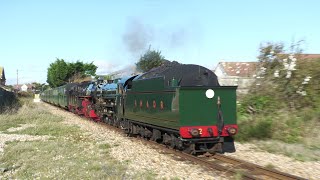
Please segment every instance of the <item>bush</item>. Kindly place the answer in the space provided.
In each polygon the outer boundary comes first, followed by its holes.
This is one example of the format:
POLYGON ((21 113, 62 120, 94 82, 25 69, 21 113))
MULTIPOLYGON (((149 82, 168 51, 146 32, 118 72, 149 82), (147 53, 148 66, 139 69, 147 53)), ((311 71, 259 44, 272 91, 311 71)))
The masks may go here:
POLYGON ((260 66, 260 71, 258 72, 256 81, 249 91, 250 92, 241 99, 238 108, 238 114, 239 134, 235 137, 239 140, 264 139, 271 138, 289 143, 304 142, 312 142, 310 146, 314 145, 311 137, 320 137, 320 132, 312 130, 318 128, 315 126, 310 126, 310 124, 320 124, 320 97, 319 93, 320 81, 320 59, 304 59, 298 54, 286 53, 281 46, 269 44, 261 49, 259 58, 260 66), (314 134, 306 133, 306 128, 314 134), (309 140, 304 140, 309 137, 309 140))
POLYGON ((271 112, 275 112, 279 107, 280 109, 280 104, 273 98, 275 97, 260 95, 255 94, 253 95, 249 95, 244 98, 238 108, 239 113, 242 114, 267 114, 271 112))
POLYGON ((264 139, 271 138, 273 133, 273 121, 270 119, 265 120, 259 119, 258 120, 240 121, 239 124, 239 133, 236 137, 237 140, 242 141, 246 141, 254 139, 264 139))
POLYGON ((18 95, 18 97, 31 98, 35 95, 34 94, 33 92, 27 92, 21 91, 17 93, 18 95))

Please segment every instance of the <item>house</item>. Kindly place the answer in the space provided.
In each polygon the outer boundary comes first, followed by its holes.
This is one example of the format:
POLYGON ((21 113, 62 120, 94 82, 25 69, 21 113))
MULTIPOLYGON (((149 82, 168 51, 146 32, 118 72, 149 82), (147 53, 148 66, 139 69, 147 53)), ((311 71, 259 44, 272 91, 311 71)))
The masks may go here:
POLYGON ((246 93, 247 93, 252 83, 254 83, 257 70, 258 66, 258 62, 219 62, 215 69, 214 68, 214 73, 217 75, 220 85, 225 86, 238 86, 238 88, 237 92, 241 94, 246 93))
MULTIPOLYGON (((246 93, 247 93, 251 85, 255 82, 255 78, 259 69, 259 62, 219 62, 215 69, 214 68, 214 73, 217 75, 220 85, 227 86, 238 86, 238 88, 237 92, 241 94, 246 93)), ((320 54, 297 54, 296 57, 298 61, 320 59, 320 54)), ((288 54, 278 54, 281 56, 288 56, 288 54)))
POLYGON ((35 88, 34 85, 30 84, 18 84, 20 85, 15 85, 14 87, 15 91, 28 91, 29 92, 34 91, 35 88))
POLYGON ((4 69, 4 68, 0 66, 0 85, 3 85, 4 86, 6 82, 5 74, 4 69))
POLYGON ((25 84, 24 83, 21 87, 21 91, 27 92, 28 88, 29 87, 25 84))

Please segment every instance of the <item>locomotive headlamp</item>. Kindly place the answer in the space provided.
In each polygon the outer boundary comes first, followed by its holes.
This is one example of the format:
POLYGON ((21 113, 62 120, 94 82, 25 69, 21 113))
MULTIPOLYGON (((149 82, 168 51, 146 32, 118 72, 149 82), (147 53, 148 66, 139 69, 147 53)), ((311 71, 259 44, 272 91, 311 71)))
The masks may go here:
POLYGON ((232 127, 228 128, 228 133, 231 135, 235 135, 237 133, 237 129, 232 127))
POLYGON ((200 135, 200 131, 197 129, 192 129, 191 128, 190 133, 193 137, 198 137, 200 135))
POLYGON ((212 89, 208 89, 205 94, 206 94, 206 97, 210 99, 213 98, 215 93, 214 92, 212 89))

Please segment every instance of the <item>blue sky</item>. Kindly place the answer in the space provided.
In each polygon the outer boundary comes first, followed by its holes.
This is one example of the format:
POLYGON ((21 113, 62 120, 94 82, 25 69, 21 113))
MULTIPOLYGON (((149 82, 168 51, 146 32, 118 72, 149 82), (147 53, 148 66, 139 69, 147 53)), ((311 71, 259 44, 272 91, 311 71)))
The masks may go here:
POLYGON ((99 66, 98 73, 106 73, 114 71, 135 63, 139 57, 151 44, 152 48, 161 50, 163 55, 168 59, 190 64, 199 64, 211 69, 220 61, 255 61, 261 42, 284 42, 288 47, 293 40, 305 40, 303 47, 306 53, 320 53, 320 14, 319 10, 320 1, 316 0, 271 0, 267 1, 245 0, 232 1, 196 0, 147 0, 121 1, 93 0, 89 1, 73 0, 64 1, 57 0, 53 1, 33 0, 24 1, 12 0, 8 1, 0 0, 0 66, 4 66, 8 84, 16 84, 16 70, 19 69, 19 82, 24 83, 36 81, 42 83, 46 82, 47 68, 57 58, 62 58, 69 62, 80 60, 87 62, 93 61, 99 66))

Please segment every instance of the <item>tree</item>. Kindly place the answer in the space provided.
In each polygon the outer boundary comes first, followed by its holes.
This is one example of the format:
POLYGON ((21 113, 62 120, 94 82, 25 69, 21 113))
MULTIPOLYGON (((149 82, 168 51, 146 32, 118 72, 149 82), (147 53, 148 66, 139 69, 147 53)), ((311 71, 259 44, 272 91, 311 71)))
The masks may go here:
POLYGON ((251 89, 251 94, 255 94, 259 96, 265 96, 272 97, 274 101, 270 101, 274 107, 280 104, 282 104, 290 109, 296 109, 316 106, 320 100, 319 96, 315 95, 318 91, 319 83, 315 77, 320 77, 319 68, 320 63, 315 60, 309 60, 304 58, 301 54, 300 41, 297 43, 292 43, 289 50, 285 50, 283 45, 269 43, 260 48, 259 62, 260 62, 255 84, 251 89))
POLYGON ((49 85, 48 85, 44 83, 40 84, 42 83, 32 82, 31 84, 33 85, 35 90, 42 91, 43 91, 49 88, 49 85))
POLYGON ((59 59, 57 58, 55 62, 50 64, 50 65, 47 72, 47 83, 52 87, 57 87, 62 85, 66 83, 67 82, 66 79, 68 79, 69 71, 68 65, 63 59, 59 59))
POLYGON ((285 53, 283 43, 272 43, 268 42, 268 43, 260 45, 260 53, 258 57, 260 65, 261 65, 269 70, 275 68, 275 67, 280 65, 281 61, 279 59, 283 58, 278 56, 285 53))
POLYGON ((95 73, 97 69, 97 66, 92 63, 94 62, 88 63, 83 63, 82 61, 78 61, 74 63, 68 63, 63 60, 64 59, 59 59, 57 58, 55 62, 50 64, 47 74, 47 80, 48 84, 52 87, 57 87, 65 84, 69 82, 75 82, 75 81, 79 82, 80 80, 89 76, 95 76, 95 73))
POLYGON ((81 79, 82 79, 89 76, 93 76, 97 75, 95 73, 97 69, 97 66, 92 63, 94 62, 88 63, 84 63, 80 61, 75 62, 77 63, 68 63, 68 77, 67 77, 69 82, 81 81, 81 79))
POLYGON ((161 51, 150 50, 150 47, 147 52, 142 56, 141 56, 139 60, 136 64, 137 69, 143 72, 146 72, 150 70, 155 67, 157 67, 164 63, 165 61, 164 56, 161 55, 161 51))

